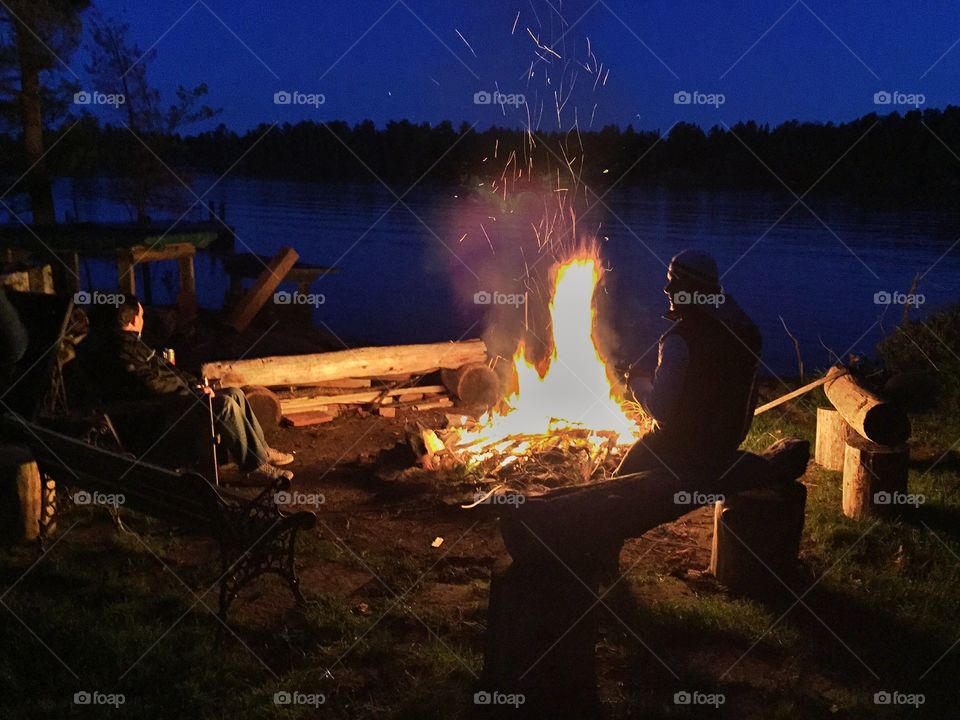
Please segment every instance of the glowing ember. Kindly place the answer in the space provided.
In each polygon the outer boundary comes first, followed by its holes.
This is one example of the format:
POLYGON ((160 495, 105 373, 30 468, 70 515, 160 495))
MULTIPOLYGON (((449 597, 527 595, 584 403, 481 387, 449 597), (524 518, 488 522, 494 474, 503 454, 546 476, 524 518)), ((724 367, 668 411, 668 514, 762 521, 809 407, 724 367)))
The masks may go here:
POLYGON ((544 376, 525 356, 525 347, 522 341, 513 357, 519 388, 493 411, 480 419, 481 429, 462 434, 460 445, 481 444, 496 452, 496 444, 511 436, 522 435, 545 435, 558 430, 585 429, 596 435, 596 440, 606 442, 612 435, 616 443, 632 442, 639 429, 629 417, 608 373, 606 364, 597 347, 594 335, 596 312, 592 298, 601 275, 601 265, 595 250, 587 250, 561 263, 555 270, 550 302, 553 348, 544 376))

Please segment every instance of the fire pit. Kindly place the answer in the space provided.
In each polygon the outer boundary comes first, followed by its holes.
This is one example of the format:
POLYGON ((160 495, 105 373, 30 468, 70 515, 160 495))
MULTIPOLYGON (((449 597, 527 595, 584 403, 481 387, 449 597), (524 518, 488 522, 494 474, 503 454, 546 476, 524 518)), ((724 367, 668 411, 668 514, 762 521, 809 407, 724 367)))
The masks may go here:
POLYGON ((536 363, 528 359, 526 343, 520 340, 512 359, 516 384, 507 397, 477 420, 435 434, 441 446, 428 436, 425 445, 432 456, 446 455, 448 463, 462 464, 489 482, 522 482, 526 490, 533 482, 545 485, 580 484, 609 475, 618 463, 623 449, 643 433, 648 421, 637 403, 627 400, 627 387, 619 380, 600 351, 596 339, 597 312, 593 296, 604 272, 596 245, 579 250, 555 264, 550 273, 550 351, 544 362, 536 363))

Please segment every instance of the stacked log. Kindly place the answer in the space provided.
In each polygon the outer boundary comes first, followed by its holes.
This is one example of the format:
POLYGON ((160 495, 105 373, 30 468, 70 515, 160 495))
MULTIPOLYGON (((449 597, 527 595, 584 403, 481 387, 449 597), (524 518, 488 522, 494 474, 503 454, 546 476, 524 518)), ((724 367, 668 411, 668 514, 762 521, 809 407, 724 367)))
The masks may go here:
POLYGON ((225 387, 243 386, 262 425, 271 426, 283 419, 296 426, 327 423, 347 408, 365 409, 391 418, 400 410, 424 411, 452 407, 454 396, 469 404, 492 405, 499 399, 499 378, 486 364, 486 347, 480 339, 461 342, 362 348, 326 353, 207 363, 202 368, 203 375, 225 387), (421 385, 423 375, 442 371, 444 385, 421 385))
POLYGON ((824 385, 825 393, 837 412, 834 416, 829 410, 818 411, 817 444, 817 462, 829 469, 843 469, 842 506, 845 515, 852 518, 890 515, 902 510, 906 504, 909 455, 906 444, 910 434, 910 421, 902 410, 861 385, 851 373, 838 373, 824 385))

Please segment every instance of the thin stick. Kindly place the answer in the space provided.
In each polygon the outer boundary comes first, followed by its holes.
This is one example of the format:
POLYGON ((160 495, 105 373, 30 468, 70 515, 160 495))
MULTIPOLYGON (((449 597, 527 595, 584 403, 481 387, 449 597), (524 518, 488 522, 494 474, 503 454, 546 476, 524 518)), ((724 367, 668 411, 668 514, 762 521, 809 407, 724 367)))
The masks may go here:
POLYGON ((760 414, 802 395, 836 378, 849 373, 846 368, 832 368, 824 376, 782 396, 776 399, 756 408, 754 412, 755 416, 760 414))

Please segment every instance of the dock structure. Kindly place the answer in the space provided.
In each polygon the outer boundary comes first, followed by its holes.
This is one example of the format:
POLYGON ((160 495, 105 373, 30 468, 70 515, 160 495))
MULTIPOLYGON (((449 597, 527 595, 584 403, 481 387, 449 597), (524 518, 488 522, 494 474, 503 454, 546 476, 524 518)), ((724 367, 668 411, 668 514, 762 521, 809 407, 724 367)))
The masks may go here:
POLYGON ((73 293, 79 290, 80 258, 115 259, 118 269, 118 284, 121 290, 132 293, 135 288, 132 269, 143 263, 145 292, 149 292, 148 263, 160 260, 175 259, 180 263, 181 300, 189 305, 191 292, 195 295, 195 281, 193 277, 193 257, 197 249, 233 249, 233 231, 219 219, 200 222, 178 223, 171 227, 158 224, 140 225, 125 223, 65 223, 45 226, 21 224, 0 225, 0 249, 4 261, 51 265, 56 279, 56 289, 61 292, 73 293))

